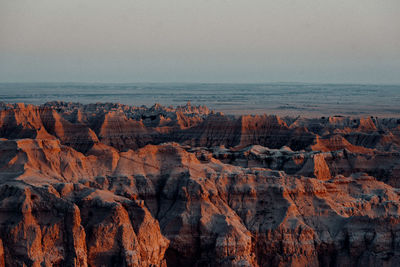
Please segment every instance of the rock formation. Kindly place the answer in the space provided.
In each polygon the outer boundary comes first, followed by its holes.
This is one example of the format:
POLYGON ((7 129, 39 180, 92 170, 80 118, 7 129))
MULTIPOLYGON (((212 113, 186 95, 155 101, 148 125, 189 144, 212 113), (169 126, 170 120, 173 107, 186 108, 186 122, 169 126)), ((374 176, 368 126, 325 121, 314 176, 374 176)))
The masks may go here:
POLYGON ((229 116, 191 105, 176 107, 134 107, 112 103, 83 105, 76 103, 53 102, 38 106, 15 104, 0 104, 0 266, 363 266, 397 266, 400 261, 400 120, 374 117, 364 118, 333 117, 323 118, 280 118, 276 116, 229 116))

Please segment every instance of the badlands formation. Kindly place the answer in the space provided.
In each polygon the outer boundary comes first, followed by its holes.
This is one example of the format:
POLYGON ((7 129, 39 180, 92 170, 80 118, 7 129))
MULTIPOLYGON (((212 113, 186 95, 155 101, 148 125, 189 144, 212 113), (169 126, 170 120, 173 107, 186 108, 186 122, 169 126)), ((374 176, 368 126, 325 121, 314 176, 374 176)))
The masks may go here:
POLYGON ((0 266, 313 266, 400 266, 400 120, 374 117, 354 118, 337 116, 316 118, 282 118, 275 116, 247 116, 233 117, 190 105, 174 107, 134 107, 113 103, 84 105, 76 103, 52 102, 40 106, 0 103, 0 266))

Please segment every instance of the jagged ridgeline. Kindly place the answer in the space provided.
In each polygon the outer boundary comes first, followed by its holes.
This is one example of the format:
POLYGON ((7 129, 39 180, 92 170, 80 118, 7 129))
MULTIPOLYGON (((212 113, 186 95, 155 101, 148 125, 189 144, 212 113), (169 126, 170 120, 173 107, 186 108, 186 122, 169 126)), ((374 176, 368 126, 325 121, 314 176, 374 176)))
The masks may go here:
POLYGON ((211 111, 205 106, 164 107, 160 105, 136 107, 112 103, 83 104, 60 102, 50 102, 40 106, 0 103, 0 266, 261 266, 396 266, 400 261, 400 181, 400 120, 396 118, 358 117, 282 118, 275 116, 230 116, 211 111))

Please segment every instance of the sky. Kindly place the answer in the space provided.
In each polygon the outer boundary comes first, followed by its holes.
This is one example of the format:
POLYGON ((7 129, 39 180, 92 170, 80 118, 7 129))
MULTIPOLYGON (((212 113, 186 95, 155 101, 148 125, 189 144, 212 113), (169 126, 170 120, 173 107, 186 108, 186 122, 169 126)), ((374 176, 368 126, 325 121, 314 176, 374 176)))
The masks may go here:
POLYGON ((226 82, 230 83, 289 82, 369 83, 400 84, 400 0, 114 0, 0 0, 0 82, 226 82))

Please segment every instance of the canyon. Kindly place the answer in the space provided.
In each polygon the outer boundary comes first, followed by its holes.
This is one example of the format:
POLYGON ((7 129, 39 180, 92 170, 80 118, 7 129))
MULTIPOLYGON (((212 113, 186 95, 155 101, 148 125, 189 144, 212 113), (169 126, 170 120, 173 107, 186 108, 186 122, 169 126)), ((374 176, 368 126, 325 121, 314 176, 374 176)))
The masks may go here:
POLYGON ((254 115, 232 116, 210 110, 204 106, 193 106, 189 103, 183 106, 167 107, 156 104, 151 107, 104 103, 83 104, 56 101, 38 105, 0 103, 0 266, 268 266, 398 266, 400 261, 400 118, 330 116, 326 117, 280 117, 273 115, 254 115))

